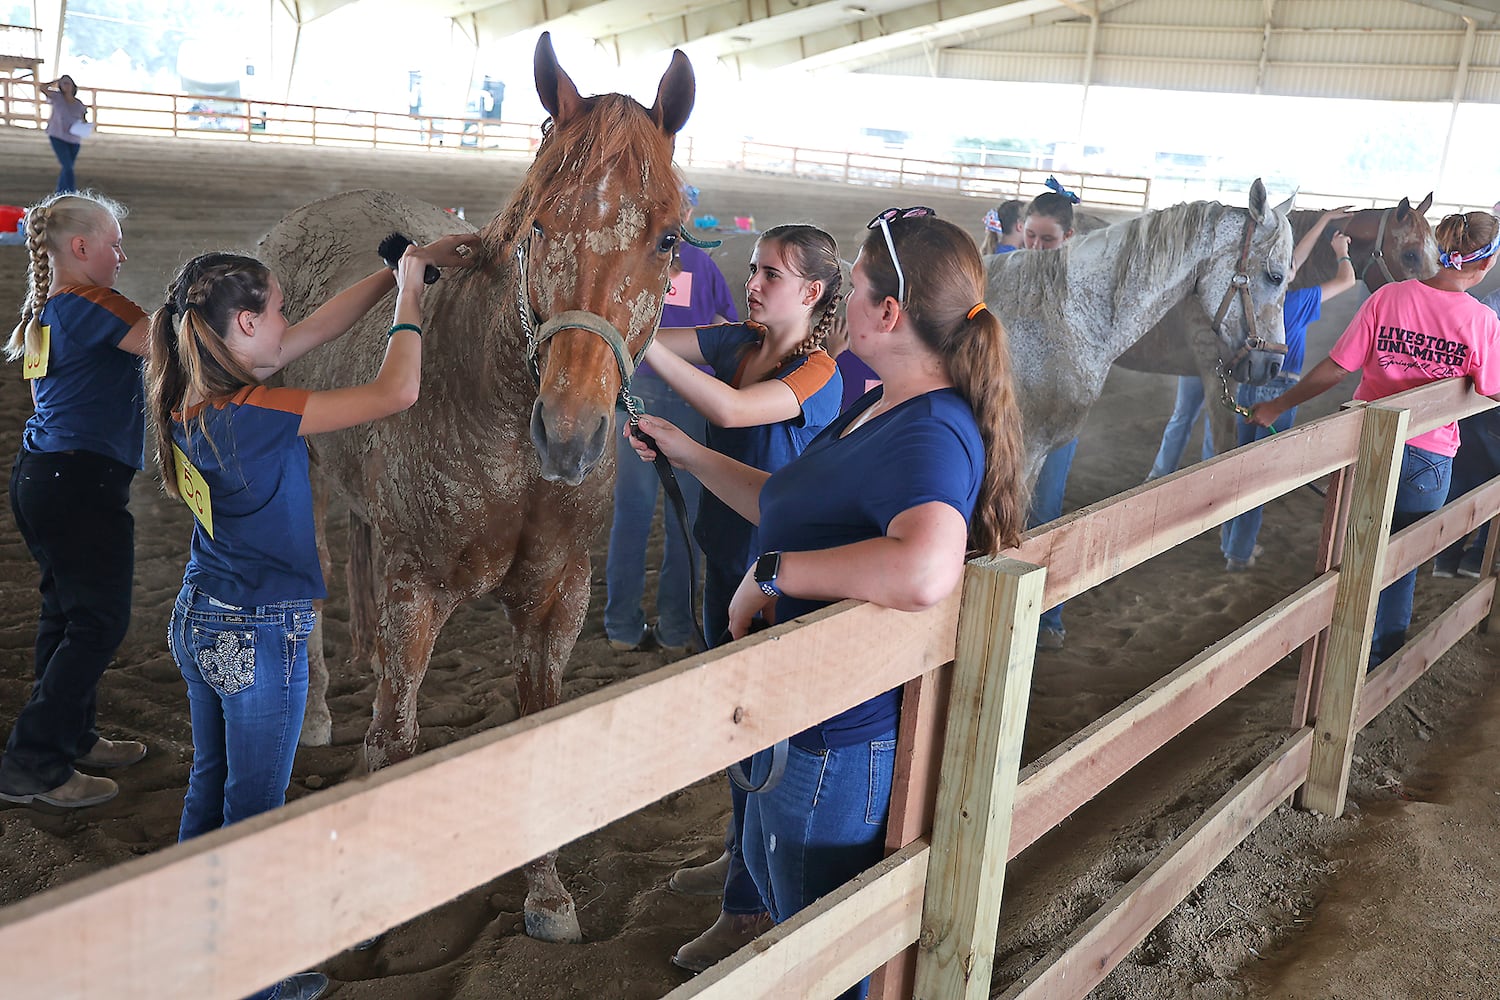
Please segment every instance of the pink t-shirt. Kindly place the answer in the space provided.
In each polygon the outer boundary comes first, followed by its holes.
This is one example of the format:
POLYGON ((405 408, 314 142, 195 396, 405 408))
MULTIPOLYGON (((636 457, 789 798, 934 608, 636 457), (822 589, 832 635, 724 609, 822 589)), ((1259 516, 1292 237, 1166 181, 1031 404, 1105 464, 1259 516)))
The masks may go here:
MULTIPOLYGON (((1328 356, 1344 370, 1361 370, 1362 376, 1353 398, 1372 401, 1445 378, 1471 376, 1477 392, 1488 396, 1500 392, 1500 318, 1468 293, 1437 290, 1417 280, 1387 283, 1365 301, 1328 356)), ((1455 455, 1460 444, 1457 423, 1451 423, 1410 439, 1409 444, 1447 456, 1455 455)))

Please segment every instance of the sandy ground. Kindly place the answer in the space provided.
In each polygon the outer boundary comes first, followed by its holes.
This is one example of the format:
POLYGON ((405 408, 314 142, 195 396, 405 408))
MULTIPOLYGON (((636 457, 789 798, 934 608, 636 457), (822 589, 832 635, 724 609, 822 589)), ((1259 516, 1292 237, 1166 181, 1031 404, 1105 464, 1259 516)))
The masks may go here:
MULTIPOLYGON (((1490 778, 1500 767, 1500 708, 1489 689, 1497 642, 1472 635, 1358 739, 1349 815, 1330 821, 1282 807, 1116 969, 1095 995, 1113 998, 1500 996, 1500 959, 1496 959, 1496 801, 1490 778)), ((340 998, 658 997, 685 979, 666 957, 713 919, 716 902, 668 893, 664 878, 682 862, 714 855, 728 803, 718 784, 704 781, 563 849, 560 866, 578 901, 587 942, 570 948, 541 945, 520 934, 522 879, 508 875, 390 932, 372 952, 336 956, 323 963, 340 998)), ((525 164, 458 153, 431 155, 99 136, 79 160, 79 178, 130 205, 121 291, 150 306, 179 262, 207 248, 249 248, 289 208, 357 186, 391 188, 484 219, 499 208, 525 164)), ((1226 575, 1212 531, 1069 604, 1067 650, 1038 660, 1025 753, 1032 759, 1309 580, 1322 502, 1305 490, 1269 506, 1262 538, 1267 554, 1252 574, 1226 575)), ((145 475, 137 479, 138 568, 133 628, 101 687, 101 725, 107 734, 145 739, 153 750, 146 761, 120 775, 123 793, 114 803, 78 814, 0 808, 0 905, 173 843, 191 751, 183 685, 161 639, 186 556, 190 517, 145 475)), ((1041 957, 1285 736, 1296 664, 1285 662, 1017 860, 1007 887, 994 981, 997 992, 1041 957)), ((462 607, 443 633, 419 702, 424 750, 513 719, 508 628, 491 600, 462 607)), ((929 204, 977 229, 983 204, 920 192, 888 192, 740 174, 695 172, 705 212, 759 222, 817 221, 852 247, 872 213, 892 202, 929 204)), ((1070 509, 1137 485, 1148 468, 1173 399, 1172 378, 1116 370, 1084 433, 1067 494, 1070 509)), ((335 745, 299 753, 290 793, 294 799, 338 781, 355 766, 373 689, 366 672, 341 664, 348 654, 347 607, 336 572, 328 612, 335 745)), ((36 598, 34 567, 8 518, 0 532, 0 716, 8 724, 28 690, 36 598)), ((660 656, 610 651, 601 629, 603 539, 595 540, 594 605, 568 669, 568 697, 660 666, 660 656)), ((50 190, 56 166, 37 134, 0 128, 0 202, 23 204, 50 190)), ((0 381, 0 450, 13 451, 30 404, 18 372, 0 381)), ((0 246, 0 315, 14 316, 24 290, 23 251, 0 246)), ((1311 333, 1310 359, 1320 357, 1364 294, 1340 299, 1311 333)), ((1423 579, 1417 592, 1419 624, 1462 591, 1462 582, 1423 579)), ((724 247, 725 272, 737 283, 749 247, 742 237, 724 247)), ((1348 393, 1335 392, 1303 409, 1303 420, 1331 411, 1348 393)))

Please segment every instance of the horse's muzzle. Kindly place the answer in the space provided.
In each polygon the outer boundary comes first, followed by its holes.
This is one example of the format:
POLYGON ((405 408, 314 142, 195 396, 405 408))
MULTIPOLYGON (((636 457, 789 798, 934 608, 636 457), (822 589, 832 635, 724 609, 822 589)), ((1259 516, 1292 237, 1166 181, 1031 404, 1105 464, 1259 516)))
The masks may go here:
POLYGON ((1264 384, 1279 373, 1284 356, 1280 353, 1257 350, 1251 350, 1245 357, 1235 364, 1230 373, 1231 377, 1238 382, 1258 386, 1264 384))
POLYGON ((609 441, 613 424, 612 413, 600 414, 590 408, 575 417, 562 415, 546 407, 544 398, 538 398, 534 404, 530 425, 531 438, 539 459, 543 479, 576 487, 599 462, 609 441))

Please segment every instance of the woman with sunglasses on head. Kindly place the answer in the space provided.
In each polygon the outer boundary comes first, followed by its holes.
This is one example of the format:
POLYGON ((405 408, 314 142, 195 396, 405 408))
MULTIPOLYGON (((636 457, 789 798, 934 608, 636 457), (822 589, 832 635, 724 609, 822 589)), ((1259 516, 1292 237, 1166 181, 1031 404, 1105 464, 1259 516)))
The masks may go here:
MULTIPOLYGON (((850 347, 882 380, 820 434, 801 456, 769 475, 695 443, 669 424, 647 417, 640 424, 662 453, 759 527, 760 556, 741 580, 730 606, 730 630, 736 638, 746 635, 756 618, 788 620, 849 597, 913 612, 942 601, 959 582, 967 553, 992 554, 1019 541, 1026 512, 1020 422, 1004 329, 983 303, 985 270, 970 236, 924 208, 886 210, 873 221, 853 271, 847 311, 850 347)), ((893 768, 900 691, 896 688, 791 737, 784 774, 773 786, 750 795, 742 834, 745 861, 776 922, 784 921, 881 859, 893 768)), ((751 780, 767 776, 772 750, 751 758, 751 780)), ((648 461, 656 452, 638 439, 634 448, 648 461)), ((863 982, 843 996, 865 997, 863 982)))
MULTIPOLYGON (((1434 232, 1442 264, 1436 274, 1426 279, 1387 283, 1363 303, 1329 355, 1282 396, 1253 406, 1248 422, 1269 428, 1283 413, 1331 389, 1353 370, 1362 372, 1354 399, 1375 400, 1442 379, 1470 376, 1478 393, 1500 395, 1500 322, 1494 312, 1467 293, 1487 276, 1500 250, 1500 221, 1485 211, 1445 216, 1434 232)), ((1459 438, 1458 424, 1450 423, 1410 439, 1405 446, 1391 527, 1393 532, 1405 527, 1445 504, 1459 438)), ((1382 590, 1377 606, 1369 664, 1376 666, 1404 645, 1412 611, 1416 569, 1382 590)))
MULTIPOLYGON (((808 225, 781 225, 765 231, 755 243, 745 287, 749 322, 692 328, 662 328, 645 357, 657 375, 706 420, 705 448, 764 473, 774 472, 796 456, 839 412, 843 385, 834 362, 822 348, 835 322, 842 281, 836 243, 828 233, 808 225), (711 374, 695 366, 709 365, 711 374)), ((723 906, 716 923, 673 955, 673 962, 696 973, 736 951, 768 926, 767 908, 743 865, 739 834, 746 794, 731 783, 733 811, 723 854, 710 864, 677 872, 670 883, 677 891, 709 895, 723 888, 723 906)), ((710 647, 727 642, 730 600, 747 567, 759 553, 755 524, 712 494, 703 494, 693 532, 705 556, 703 607, 704 638, 710 647)))

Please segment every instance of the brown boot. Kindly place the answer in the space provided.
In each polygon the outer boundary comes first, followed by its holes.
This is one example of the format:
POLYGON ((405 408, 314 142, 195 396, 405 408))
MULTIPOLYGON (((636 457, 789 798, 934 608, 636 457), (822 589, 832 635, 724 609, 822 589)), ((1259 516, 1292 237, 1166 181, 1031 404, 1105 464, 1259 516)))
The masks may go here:
POLYGON ((683 894, 713 896, 723 895, 725 879, 730 865, 730 853, 726 850, 715 861, 699 866, 682 868, 673 873, 668 884, 670 889, 683 894))
POLYGON ((749 914, 732 914, 721 912, 714 925, 694 939, 681 947, 672 957, 672 963, 691 972, 699 973, 734 953, 771 928, 773 924, 769 913, 749 914))
POLYGON ((76 765, 92 768, 122 768, 140 761, 147 753, 147 746, 140 741, 126 740, 111 741, 100 736, 87 754, 75 760, 76 765))
POLYGON ((114 798, 119 790, 115 782, 107 778, 91 776, 76 771, 66 782, 48 791, 29 794, 12 794, 0 792, 0 800, 23 804, 40 802, 61 808, 82 808, 102 804, 114 798))

